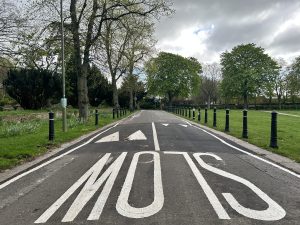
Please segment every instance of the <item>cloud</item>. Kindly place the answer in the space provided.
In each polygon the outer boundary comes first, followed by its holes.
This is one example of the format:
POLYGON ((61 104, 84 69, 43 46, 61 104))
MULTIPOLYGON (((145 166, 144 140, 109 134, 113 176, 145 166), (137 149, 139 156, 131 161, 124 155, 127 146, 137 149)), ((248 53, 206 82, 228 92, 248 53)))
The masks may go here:
POLYGON ((300 35, 300 1, 296 0, 225 0, 189 0, 185 1, 179 0, 174 0, 174 6, 176 13, 170 18, 163 18, 157 25, 157 29, 156 36, 158 40, 158 49, 168 51, 186 56, 192 56, 198 58, 199 61, 204 62, 218 61, 220 54, 226 50, 231 50, 234 46, 245 43, 254 43, 264 48, 273 57, 285 56, 288 57, 298 54, 300 35))

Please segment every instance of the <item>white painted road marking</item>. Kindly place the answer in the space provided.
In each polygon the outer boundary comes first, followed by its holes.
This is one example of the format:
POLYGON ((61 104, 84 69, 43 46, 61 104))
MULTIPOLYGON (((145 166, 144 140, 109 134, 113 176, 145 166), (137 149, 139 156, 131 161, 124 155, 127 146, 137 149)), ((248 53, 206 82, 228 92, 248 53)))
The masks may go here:
POLYGON ((236 150, 244 153, 252 157, 264 162, 277 168, 290 174, 299 178, 300 178, 300 174, 298 174, 285 168, 278 165, 272 162, 262 158, 258 156, 246 151, 239 148, 235 146, 230 144, 224 140, 218 137, 212 133, 206 130, 194 125, 191 125, 191 126, 204 132, 217 139, 222 143, 236 150))
MULTIPOLYGON (((163 191, 160 156, 159 153, 152 151, 135 153, 129 168, 121 191, 116 204, 116 209, 119 214, 131 218, 143 218, 151 216, 157 213, 163 208, 164 202, 164 195, 163 191), (148 206, 140 208, 132 207, 128 201, 135 175, 139 157, 145 154, 153 154, 154 172, 154 198, 153 202, 148 206)), ((82 186, 83 187, 63 218, 61 222, 72 222, 79 214, 99 189, 104 186, 87 220, 99 220, 115 181, 125 159, 127 152, 122 152, 117 159, 102 173, 103 168, 111 158, 111 153, 107 153, 83 175, 34 222, 37 223, 46 223, 61 206, 82 186)), ((209 156, 213 157, 217 160, 222 160, 219 156, 209 153, 194 153, 194 157, 201 167, 209 171, 237 182, 245 185, 267 203, 268 207, 266 210, 254 210, 241 206, 231 193, 222 193, 224 197, 231 207, 243 216, 258 220, 272 221, 282 219, 286 214, 285 210, 274 201, 266 194, 253 184, 247 180, 209 165, 202 160, 200 156, 209 156)), ((170 154, 183 155, 185 159, 213 208, 220 219, 231 219, 217 197, 187 152, 164 152, 164 154, 170 154)))
POLYGON ((89 140, 82 144, 68 151, 41 164, 23 173, 22 173, 15 177, 7 181, 0 185, 0 190, 12 183, 29 174, 40 169, 53 162, 56 161, 61 158, 88 144, 90 143, 96 138, 106 132, 113 128, 114 128, 120 124, 118 123, 113 126, 103 131, 91 138, 89 140))
POLYGON ((75 183, 55 202, 34 222, 37 223, 46 223, 51 217, 74 192, 85 182, 86 183, 81 191, 73 203, 64 217, 62 222, 69 222, 74 220, 75 218, 100 187, 103 183, 107 180, 103 189, 88 219, 92 220, 100 217, 103 208, 105 204, 114 182, 121 167, 125 158, 127 153, 123 152, 111 165, 101 176, 98 180, 96 180, 110 156, 112 154, 108 153, 106 154, 75 183))
POLYGON ((209 165, 202 160, 200 156, 210 156, 220 161, 223 160, 219 156, 209 153, 193 153, 194 157, 201 166, 209 171, 224 177, 228 178, 245 185, 250 189, 264 201, 268 204, 268 208, 264 210, 254 210, 243 206, 239 204, 234 196, 230 193, 222 193, 224 197, 231 207, 243 216, 258 220, 270 221, 274 221, 282 219, 286 214, 285 210, 279 205, 274 201, 266 194, 253 184, 247 180, 209 165))
POLYGON ((165 124, 163 123, 162 125, 167 127, 169 124, 165 124))
POLYGON ((98 141, 95 142, 97 143, 101 143, 110 142, 114 142, 119 141, 119 132, 115 132, 115 133, 109 135, 102 138, 98 141))
POLYGON ((181 126, 186 128, 188 125, 184 124, 178 124, 181 126))
POLYGON ((140 152, 135 154, 133 158, 129 169, 123 186, 116 205, 116 209, 118 213, 124 216, 131 218, 142 218, 151 216, 155 214, 161 210, 163 206, 164 202, 164 198, 162 182, 161 173, 160 157, 159 153, 150 151, 148 152, 140 152), (140 156, 145 154, 153 154, 154 166, 154 198, 153 202, 149 205, 145 207, 141 208, 132 207, 128 202, 130 191, 131 191, 137 165, 140 156))
POLYGON ((190 157, 187 152, 163 152, 166 154, 174 154, 183 155, 191 169, 198 182, 202 188, 208 199, 215 211, 219 218, 220 219, 230 219, 230 218, 226 211, 223 207, 219 200, 211 188, 208 184, 205 179, 201 173, 197 168, 195 164, 190 157))
POLYGON ((160 151, 160 147, 159 146, 157 134, 154 122, 152 122, 153 137, 154 141, 155 151, 160 151))
POLYGON ((141 130, 140 130, 136 131, 136 132, 132 134, 128 137, 126 139, 131 141, 136 140, 147 140, 146 136, 145 136, 141 130))

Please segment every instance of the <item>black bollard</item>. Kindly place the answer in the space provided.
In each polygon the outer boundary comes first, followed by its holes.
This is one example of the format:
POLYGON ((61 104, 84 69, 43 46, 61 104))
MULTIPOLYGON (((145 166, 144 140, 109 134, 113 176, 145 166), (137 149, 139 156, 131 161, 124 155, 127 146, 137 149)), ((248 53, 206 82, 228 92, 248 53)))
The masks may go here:
POLYGON ((194 121, 195 119, 195 108, 193 108, 193 114, 192 112, 193 118, 194 121))
POLYGON ((208 121, 208 117, 207 108, 205 108, 205 125, 208 121))
POLYGON ((201 112, 199 107, 198 109, 198 120, 200 123, 201 119, 201 112))
POLYGON ((113 108, 113 119, 115 119, 115 108, 113 108))
POLYGON ((244 138, 248 138, 248 134, 247 121, 247 112, 248 112, 245 108, 243 111, 243 128, 242 137, 244 138))
POLYGON ((187 108, 185 108, 185 117, 187 117, 187 108))
POLYGON ((99 120, 99 114, 97 108, 95 111, 95 124, 97 127, 99 120))
POLYGON ((117 118, 119 118, 119 111, 120 113, 119 108, 115 109, 117 110, 117 118))
POLYGON ((217 118, 216 107, 214 107, 213 116, 213 127, 216 127, 217 125, 216 126, 217 122, 217 118))
POLYGON ((225 132, 229 132, 229 109, 226 109, 226 115, 225 128, 225 132))
POLYGON ((54 114, 53 112, 49 112, 49 141, 53 141, 54 139, 54 114))
POLYGON ((274 148, 278 148, 277 141, 277 112, 273 111, 271 114, 271 134, 270 143, 270 147, 274 148))
POLYGON ((191 108, 189 106, 189 118, 191 118, 191 108))

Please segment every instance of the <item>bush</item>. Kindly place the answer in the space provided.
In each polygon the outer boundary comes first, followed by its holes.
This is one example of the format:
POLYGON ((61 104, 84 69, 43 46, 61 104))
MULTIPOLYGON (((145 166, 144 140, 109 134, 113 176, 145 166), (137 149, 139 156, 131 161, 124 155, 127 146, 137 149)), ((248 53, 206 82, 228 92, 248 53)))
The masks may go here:
POLYGON ((4 84, 6 88, 7 93, 21 105, 25 109, 39 109, 46 106, 50 101, 50 99, 54 99, 58 101, 60 95, 61 89, 61 85, 60 76, 57 74, 47 70, 38 69, 16 69, 8 71, 7 79, 4 80, 4 84))

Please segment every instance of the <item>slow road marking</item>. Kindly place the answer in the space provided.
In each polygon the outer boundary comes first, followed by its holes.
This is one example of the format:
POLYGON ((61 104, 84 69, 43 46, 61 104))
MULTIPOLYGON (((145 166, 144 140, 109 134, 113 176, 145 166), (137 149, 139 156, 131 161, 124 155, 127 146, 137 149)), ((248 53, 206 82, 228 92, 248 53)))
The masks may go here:
MULTIPOLYGON (((146 152, 138 152, 134 154, 123 185, 116 204, 116 211, 124 217, 139 219, 154 215, 163 209, 165 196, 164 198, 160 153, 152 151, 146 152), (134 207, 132 202, 129 204, 128 200, 132 187, 137 168, 138 161, 141 155, 152 155, 153 159, 153 185, 154 189, 153 194, 153 201, 150 205, 140 208, 134 207)), ((61 206, 75 193, 79 193, 61 220, 63 222, 73 222, 99 189, 103 186, 102 190, 87 219, 88 220, 99 220, 106 203, 120 170, 127 156, 127 152, 122 152, 110 165, 105 171, 102 171, 110 158, 111 153, 107 153, 82 176, 35 221, 35 223, 46 223, 61 206)), ((204 156, 209 156, 219 161, 223 159, 213 153, 194 153, 193 156, 197 163, 204 169, 221 176, 239 183, 247 187, 263 201, 268 205, 267 209, 259 210, 243 207, 231 193, 222 193, 223 197, 234 210, 242 216, 257 220, 268 221, 276 221, 285 217, 286 213, 284 209, 259 188, 249 181, 243 178, 207 164, 201 157, 204 156)), ((224 220, 229 220, 231 219, 226 210, 190 156, 187 152, 163 152, 167 155, 169 154, 183 156, 183 158, 189 166, 191 170, 219 219, 224 220)), ((201 200, 206 201, 206 199, 201 200)))

